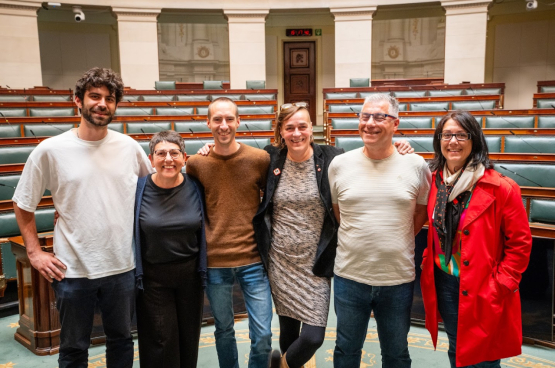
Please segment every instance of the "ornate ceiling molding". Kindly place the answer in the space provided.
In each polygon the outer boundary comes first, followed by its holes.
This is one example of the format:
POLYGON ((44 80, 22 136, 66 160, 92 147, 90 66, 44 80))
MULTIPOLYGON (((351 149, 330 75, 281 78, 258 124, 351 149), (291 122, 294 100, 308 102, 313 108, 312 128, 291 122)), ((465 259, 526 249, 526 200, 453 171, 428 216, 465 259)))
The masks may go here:
POLYGON ((333 14, 336 22, 341 21, 353 21, 368 20, 372 20, 373 15, 377 8, 375 5, 371 7, 347 8, 330 8, 331 13, 333 14))

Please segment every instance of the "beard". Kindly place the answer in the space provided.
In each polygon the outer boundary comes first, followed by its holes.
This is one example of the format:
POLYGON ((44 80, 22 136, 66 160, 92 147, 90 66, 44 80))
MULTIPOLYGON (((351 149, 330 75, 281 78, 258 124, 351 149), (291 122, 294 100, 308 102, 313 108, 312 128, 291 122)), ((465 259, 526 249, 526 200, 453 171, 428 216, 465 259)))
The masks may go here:
POLYGON ((101 109, 97 108, 93 109, 89 109, 84 107, 82 109, 82 114, 84 119, 91 124, 98 127, 102 127, 106 126, 111 122, 113 118, 113 114, 111 113, 109 109, 101 109), (102 118, 94 118, 92 114, 94 112, 103 113, 107 114, 102 118))

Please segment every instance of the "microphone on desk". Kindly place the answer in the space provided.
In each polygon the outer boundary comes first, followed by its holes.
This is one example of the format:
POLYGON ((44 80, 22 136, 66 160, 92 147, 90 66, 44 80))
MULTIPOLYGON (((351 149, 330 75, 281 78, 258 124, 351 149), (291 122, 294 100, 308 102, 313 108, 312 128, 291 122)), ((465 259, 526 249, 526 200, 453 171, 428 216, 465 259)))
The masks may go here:
POLYGON ((0 182, 0 186, 6 187, 14 189, 18 189, 17 188, 10 185, 5 184, 1 183, 0 182))
POLYGON ((51 124, 47 123, 42 120, 41 123, 46 124, 44 125, 48 125, 60 131, 66 133, 64 132, 67 132, 62 129, 51 124))
POLYGON ((35 134, 31 128, 30 130, 31 134, 35 137, 35 140, 36 138, 39 143, 40 143, 40 141, 35 134))
POLYGON ((532 148, 537 152, 540 153, 544 153, 540 151, 529 143, 527 142, 523 139, 514 133, 513 131, 509 130, 510 133, 514 136, 518 138, 524 143, 528 145, 528 146, 532 148))
MULTIPOLYGON (((176 109, 180 111, 181 113, 182 111, 184 115, 193 115, 189 113, 182 109, 177 107, 178 106, 173 106, 169 103, 167 103, 168 106, 176 109)), ((193 120, 195 120, 194 117, 193 120)))
POLYGON ((6 116, 1 112, 0 111, 0 115, 4 118, 6 122, 14 132, 15 134, 19 136, 21 134, 16 131, 15 127, 12 126, 6 116))
POLYGON ((146 115, 150 116, 153 115, 149 113, 145 110, 140 107, 136 106, 133 102, 128 99, 126 101, 130 103, 137 108, 144 112, 146 115))
POLYGON ((188 129, 191 133, 192 135, 193 133, 194 138, 198 139, 203 145, 203 146, 207 144, 201 140, 200 137, 196 136, 194 132, 191 128, 188 128, 188 129))
POLYGON ((518 176, 535 184, 540 187, 544 187, 543 186, 536 182, 528 178, 513 171, 508 169, 502 165, 498 166, 505 170, 510 172, 518 176))
POLYGON ((421 145, 419 143, 408 137, 407 136, 407 135, 400 131, 398 131, 401 135, 410 141, 423 149, 424 151, 421 152, 430 152, 430 151, 421 145))
POLYGON ((244 124, 247 129, 250 133, 251 134, 251 138, 252 138, 259 149, 260 149, 260 147, 256 139, 257 138, 254 138, 252 131, 251 131, 246 123, 244 124))

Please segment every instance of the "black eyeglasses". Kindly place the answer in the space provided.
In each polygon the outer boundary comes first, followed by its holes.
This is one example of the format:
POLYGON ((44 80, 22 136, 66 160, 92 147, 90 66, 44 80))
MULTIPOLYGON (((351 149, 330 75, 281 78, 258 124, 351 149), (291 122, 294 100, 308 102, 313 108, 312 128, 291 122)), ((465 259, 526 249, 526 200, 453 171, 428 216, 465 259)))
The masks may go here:
POLYGON ((446 141, 450 141, 454 135, 457 141, 463 141, 470 140, 471 138, 471 134, 469 133, 465 133, 459 132, 461 133, 439 133, 438 135, 439 139, 446 141))
POLYGON ((174 159, 179 158, 182 152, 181 150, 174 149, 169 151, 163 150, 158 150, 154 152, 154 154, 158 159, 162 160, 166 159, 166 158, 169 152, 171 158, 174 159))
POLYGON ((385 120, 388 117, 395 119, 398 118, 392 115, 380 113, 371 114, 367 113, 359 113, 358 116, 360 120, 364 122, 368 122, 370 120, 371 116, 375 122, 381 122, 385 120))

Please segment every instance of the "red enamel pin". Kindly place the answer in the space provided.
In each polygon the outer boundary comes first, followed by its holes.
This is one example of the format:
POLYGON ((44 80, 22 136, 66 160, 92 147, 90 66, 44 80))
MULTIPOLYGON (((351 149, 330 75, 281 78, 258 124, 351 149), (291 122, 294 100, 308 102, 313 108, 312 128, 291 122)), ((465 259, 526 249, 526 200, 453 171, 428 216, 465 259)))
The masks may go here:
POLYGON ((275 176, 280 175, 281 172, 279 168, 277 168, 273 171, 275 176))

